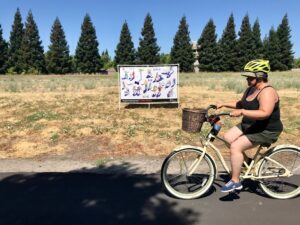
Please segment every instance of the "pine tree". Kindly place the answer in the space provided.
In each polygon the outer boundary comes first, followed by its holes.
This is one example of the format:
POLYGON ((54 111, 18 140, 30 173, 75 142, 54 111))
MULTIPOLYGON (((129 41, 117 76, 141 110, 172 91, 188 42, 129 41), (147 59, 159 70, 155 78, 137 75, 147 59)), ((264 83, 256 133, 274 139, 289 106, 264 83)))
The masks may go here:
POLYGON ((250 23, 248 14, 247 13, 243 19, 239 33, 239 38, 237 43, 238 49, 237 47, 238 59, 238 66, 239 66, 238 70, 241 71, 246 63, 254 59, 253 53, 254 51, 254 45, 253 36, 250 23))
POLYGON ((155 64, 159 63, 160 58, 159 57, 159 53, 160 49, 157 44, 157 39, 155 38, 155 34, 153 26, 152 19, 149 13, 148 12, 145 19, 143 28, 141 32, 142 38, 140 38, 139 46, 137 52, 137 62, 140 64, 155 64))
POLYGON ((275 30, 273 26, 270 30, 268 38, 265 38, 264 43, 264 48, 265 56, 264 58, 269 60, 270 62, 270 66, 272 71, 280 70, 282 67, 282 65, 280 61, 280 55, 279 53, 280 49, 279 42, 276 31, 275 30))
POLYGON ((96 35, 96 31, 92 23, 90 16, 87 14, 84 18, 83 25, 82 23, 81 30, 81 35, 79 41, 77 45, 75 56, 75 62, 77 71, 81 73, 95 73, 100 71, 103 65, 103 64, 100 57, 98 49, 98 43, 96 35))
POLYGON ((218 48, 217 41, 216 28, 212 19, 210 19, 203 30, 201 36, 198 41, 198 53, 199 69, 202 71, 217 71, 219 70, 218 59, 218 48))
POLYGON ((123 64, 124 65, 131 65, 135 63, 135 56, 136 58, 134 46, 132 39, 128 26, 127 22, 125 21, 122 27, 121 33, 120 35, 120 39, 115 51, 115 57, 114 62, 115 60, 115 66, 123 64))
POLYGON ((8 68, 10 68, 11 72, 14 72, 20 74, 22 71, 22 67, 20 53, 21 46, 22 40, 24 34, 24 30, 22 20, 21 14, 19 8, 18 8, 15 14, 11 32, 10 35, 9 47, 9 51, 8 68))
POLYGON ((6 68, 8 57, 8 46, 7 42, 3 39, 2 32, 2 28, 0 24, 0 74, 4 74, 6 72, 6 68))
POLYGON ((288 17, 287 14, 283 17, 282 21, 277 30, 277 35, 279 43, 280 49, 280 60, 282 67, 278 69, 281 70, 288 70, 292 69, 293 61, 293 54, 292 48, 293 46, 290 40, 291 36, 290 32, 291 32, 288 21, 288 17))
POLYGON ((49 73, 58 74, 63 74, 70 73, 72 68, 71 65, 71 59, 69 55, 69 47, 66 40, 65 34, 59 19, 57 18, 56 18, 52 27, 50 38, 51 43, 49 47, 49 52, 48 50, 46 59, 47 65, 47 69, 49 73))
POLYGON ((257 18, 253 26, 252 31, 253 42, 254 46, 253 53, 253 59, 262 59, 264 54, 263 53, 263 44, 261 38, 261 34, 259 21, 257 18))
POLYGON ((112 61, 110 56, 106 48, 106 51, 102 52, 101 56, 101 60, 102 60, 104 66, 102 67, 106 70, 113 67, 114 65, 113 61, 112 61))
POLYGON ((171 59, 171 63, 178 64, 179 64, 180 72, 190 72, 194 71, 194 64, 195 60, 193 51, 191 41, 189 34, 188 26, 185 15, 183 16, 180 22, 178 30, 174 38, 173 45, 170 55, 171 59))
POLYGON ((223 71, 239 71, 240 67, 238 66, 237 49, 237 43, 235 29, 234 17, 232 13, 229 18, 225 29, 219 42, 219 47, 220 55, 219 62, 220 70, 223 71))
POLYGON ((171 62, 170 54, 162 53, 160 55, 160 64, 170 64, 171 62))
POLYGON ((34 20, 31 10, 30 10, 28 14, 26 24, 25 22, 25 27, 24 34, 21 45, 20 55, 21 59, 22 71, 28 73, 46 73, 45 60, 44 55, 44 51, 42 46, 42 42, 40 40, 38 29, 38 28, 34 20))

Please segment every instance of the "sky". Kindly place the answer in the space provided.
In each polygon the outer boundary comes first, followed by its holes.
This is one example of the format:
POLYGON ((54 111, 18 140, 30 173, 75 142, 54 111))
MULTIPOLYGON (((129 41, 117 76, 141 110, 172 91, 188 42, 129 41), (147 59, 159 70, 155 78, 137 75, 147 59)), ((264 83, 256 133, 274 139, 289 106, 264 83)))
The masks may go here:
POLYGON ((231 13, 233 13, 236 27, 235 28, 237 35, 240 28, 243 17, 248 13, 251 24, 258 18, 261 26, 262 39, 268 34, 271 27, 277 28, 285 14, 287 13, 291 30, 291 39, 293 46, 294 56, 300 58, 300 0, 262 0, 193 0, 0 0, 0 21, 3 31, 3 36, 8 42, 16 8, 20 9, 23 21, 25 22, 28 12, 31 9, 39 30, 39 34, 45 51, 47 51, 50 43, 50 38, 51 28, 56 17, 60 19, 64 30, 71 54, 74 54, 81 31, 81 26, 84 17, 88 12, 96 29, 100 52, 107 50, 113 58, 115 49, 119 41, 121 29, 124 22, 127 21, 135 48, 139 46, 139 40, 143 26, 145 17, 148 12, 151 15, 158 44, 161 49, 161 53, 169 53, 172 46, 174 37, 178 29, 180 19, 184 16, 186 16, 189 27, 191 41, 197 41, 200 37, 203 30, 210 18, 215 22, 218 39, 221 37, 231 13))

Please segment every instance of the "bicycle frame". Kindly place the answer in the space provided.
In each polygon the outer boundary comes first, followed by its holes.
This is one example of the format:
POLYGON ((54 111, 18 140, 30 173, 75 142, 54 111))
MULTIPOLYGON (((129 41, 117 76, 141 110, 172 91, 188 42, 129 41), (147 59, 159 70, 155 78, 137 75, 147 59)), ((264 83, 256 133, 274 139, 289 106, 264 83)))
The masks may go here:
MULTIPOLYGON (((266 147, 259 146, 255 155, 249 166, 244 160, 244 163, 246 171, 241 172, 241 179, 250 179, 255 180, 272 178, 281 177, 289 177, 293 175, 287 168, 278 162, 272 159, 265 155, 268 151, 264 155, 259 152, 266 147), (268 175, 258 176, 258 169, 263 159, 268 160, 281 167, 285 172, 279 175, 268 175)), ((215 152, 221 163, 226 172, 230 175, 230 170, 219 148, 214 145, 211 141, 212 137, 219 140, 226 144, 229 144, 225 140, 219 137, 209 133, 204 143, 202 148, 200 147, 186 145, 175 149, 177 151, 186 148, 191 148, 200 150, 204 153, 194 161, 188 169, 187 175, 190 176, 192 175, 201 162, 206 153, 212 158, 217 168, 216 160, 207 152, 210 147, 215 152)), ((277 146, 276 149, 279 147, 284 147, 282 146, 277 146)))

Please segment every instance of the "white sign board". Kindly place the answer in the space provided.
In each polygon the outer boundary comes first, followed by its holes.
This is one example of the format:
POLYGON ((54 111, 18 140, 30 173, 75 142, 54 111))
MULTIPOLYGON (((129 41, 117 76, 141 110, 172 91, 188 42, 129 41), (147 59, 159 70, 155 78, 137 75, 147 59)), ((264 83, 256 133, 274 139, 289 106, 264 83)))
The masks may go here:
POLYGON ((179 65, 162 65, 140 66, 123 66, 118 66, 119 72, 120 101, 120 102, 133 103, 148 103, 155 102, 174 103, 178 103, 178 92, 179 70, 179 65))

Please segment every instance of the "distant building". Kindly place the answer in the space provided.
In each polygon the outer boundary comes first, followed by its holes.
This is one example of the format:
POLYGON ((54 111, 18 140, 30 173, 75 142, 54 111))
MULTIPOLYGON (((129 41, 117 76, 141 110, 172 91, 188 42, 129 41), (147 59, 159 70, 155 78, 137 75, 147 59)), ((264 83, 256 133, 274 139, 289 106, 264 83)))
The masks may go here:
POLYGON ((192 41, 192 47, 194 55, 195 60, 194 65, 194 70, 195 72, 199 72, 199 67, 198 54, 199 56, 198 51, 198 46, 196 41, 192 41))

